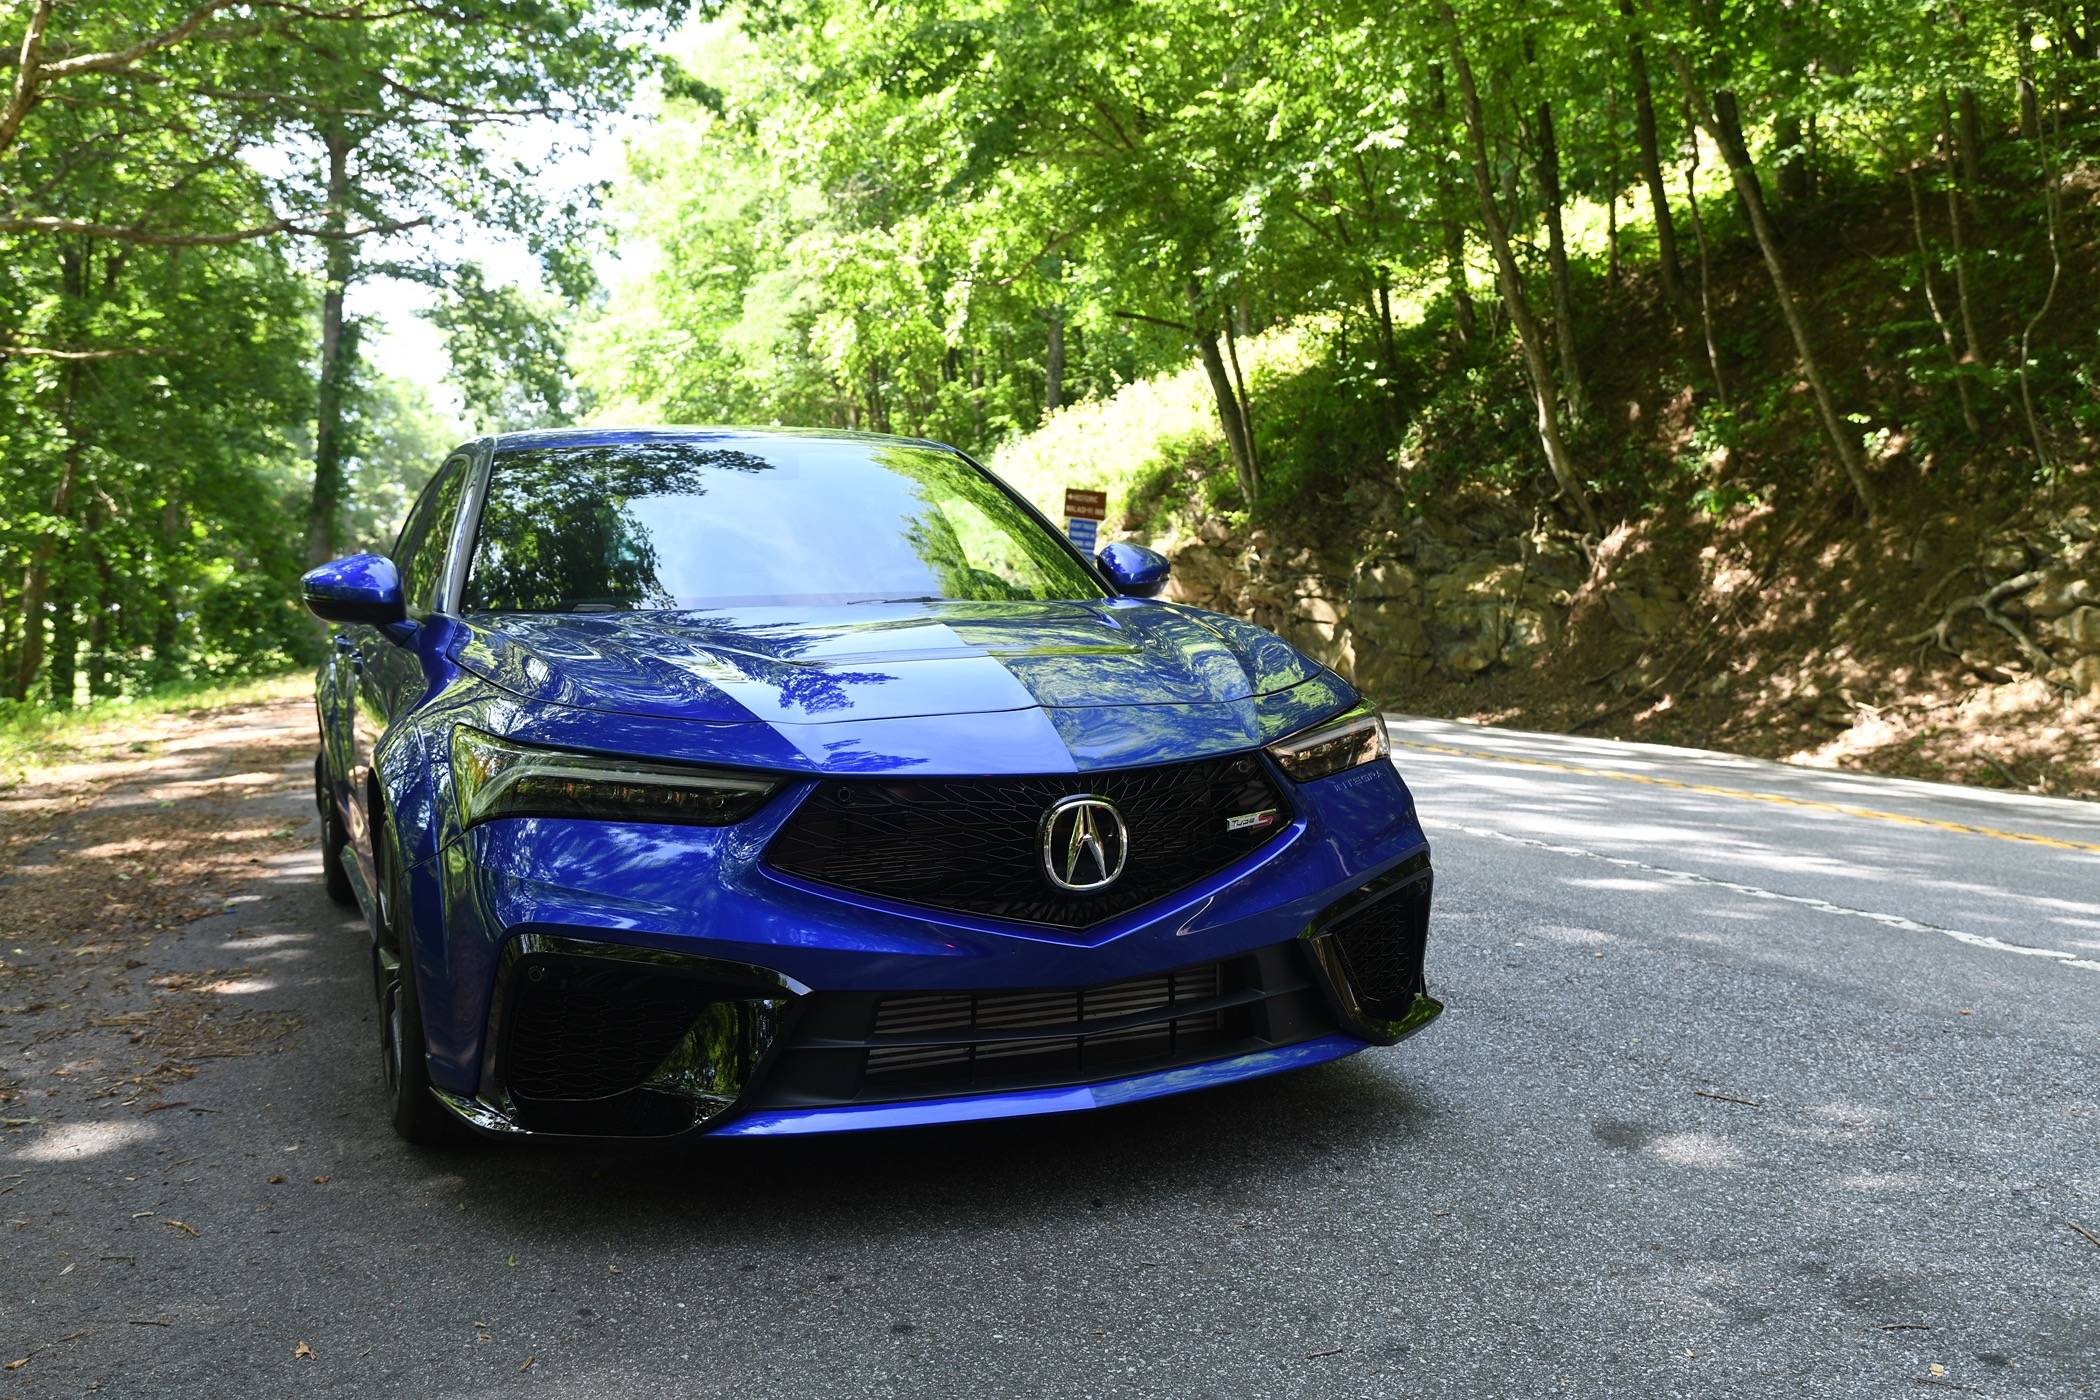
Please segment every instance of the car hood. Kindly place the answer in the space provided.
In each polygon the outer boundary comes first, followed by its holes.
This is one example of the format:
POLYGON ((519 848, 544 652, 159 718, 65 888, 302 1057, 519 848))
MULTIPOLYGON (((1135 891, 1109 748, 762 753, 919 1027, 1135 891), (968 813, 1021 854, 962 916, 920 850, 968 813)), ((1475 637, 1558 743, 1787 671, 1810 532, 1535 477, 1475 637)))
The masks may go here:
POLYGON ((1353 702, 1349 686, 1280 639, 1248 623, 1177 605, 1120 599, 1095 602, 934 602, 692 612, 469 616, 446 648, 459 666, 514 697, 477 722, 538 742, 819 772, 1038 773, 1154 763, 1250 747, 1353 702))
POLYGON ((754 608, 728 612, 646 612, 475 616, 454 656, 467 669, 524 698, 581 708, 714 723, 814 724, 1018 710, 1232 702, 1287 689, 1313 677, 1319 668, 1278 637, 1237 620, 1172 605, 1120 601, 865 604, 817 608, 754 608))

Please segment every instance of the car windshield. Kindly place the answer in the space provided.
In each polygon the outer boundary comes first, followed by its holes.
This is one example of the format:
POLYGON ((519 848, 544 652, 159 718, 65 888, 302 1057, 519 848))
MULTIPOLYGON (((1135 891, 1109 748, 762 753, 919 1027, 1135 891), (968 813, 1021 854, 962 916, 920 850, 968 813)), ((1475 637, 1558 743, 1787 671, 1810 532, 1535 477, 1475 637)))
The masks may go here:
POLYGON ((542 612, 828 604, 927 599, 992 601, 1099 598, 1105 591, 1067 547, 995 480, 955 453, 931 447, 840 439, 741 439, 728 443, 659 440, 519 449, 495 457, 466 589, 465 610, 542 612))

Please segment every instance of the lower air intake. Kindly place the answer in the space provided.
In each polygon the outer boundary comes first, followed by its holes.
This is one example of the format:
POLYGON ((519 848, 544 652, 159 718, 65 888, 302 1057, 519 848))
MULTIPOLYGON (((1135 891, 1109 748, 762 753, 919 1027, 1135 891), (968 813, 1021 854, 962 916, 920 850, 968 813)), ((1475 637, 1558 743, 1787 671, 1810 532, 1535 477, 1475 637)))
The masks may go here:
POLYGON ((1111 1067, 1136 1060, 1171 1057, 1179 1050, 1195 1050, 1216 1041, 1223 1019, 1216 1007, 1178 1015, 1175 1011, 1219 995, 1220 969, 1212 964, 1179 972, 1100 987, 1070 991, 890 996, 880 1003, 866 1063, 867 1081, 880 1083, 970 1072, 977 1065, 993 1076, 1111 1067), (1031 1029, 1050 1032, 1040 1037, 1006 1038, 1031 1029), (924 1043, 931 1036, 953 1037, 941 1043, 924 1043))
POLYGON ((1328 925, 1357 996, 1368 1012, 1379 1017, 1403 1015, 1416 994, 1425 991, 1424 968, 1428 917, 1432 885, 1427 870, 1401 884, 1368 889, 1367 896, 1328 925))
POLYGON ((632 950, 605 954, 532 951, 514 959, 502 984, 497 1057, 489 1090, 500 1096, 520 1127, 535 1132, 651 1136, 682 1132, 725 1109, 746 1086, 777 1029, 783 1004, 776 989, 726 982, 693 971, 684 960, 632 950))
POLYGON ((754 1092, 754 1107, 803 1107, 891 1102, 1085 1084, 1193 1065, 1300 1042, 1333 1032, 1335 1023, 1301 946, 1295 942, 1133 979, 1076 988, 868 993, 820 992, 803 999, 791 1038, 754 1092))

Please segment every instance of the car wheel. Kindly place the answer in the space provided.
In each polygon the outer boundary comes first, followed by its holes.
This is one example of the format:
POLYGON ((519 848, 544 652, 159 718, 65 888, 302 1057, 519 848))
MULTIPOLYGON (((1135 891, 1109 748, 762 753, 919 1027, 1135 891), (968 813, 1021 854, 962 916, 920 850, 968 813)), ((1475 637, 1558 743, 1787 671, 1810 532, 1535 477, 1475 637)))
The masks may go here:
POLYGON ((319 813, 321 856, 326 894, 336 904, 348 907, 356 904, 355 892, 344 859, 346 839, 326 777, 325 758, 317 755, 315 766, 316 805, 319 813))
POLYGON ((428 1146, 456 1145, 469 1141, 471 1134, 433 1094, 426 1063, 427 1043, 413 968, 413 929, 402 880, 392 870, 393 862, 384 855, 383 840, 375 840, 375 854, 379 855, 381 893, 379 899, 382 936, 372 949, 382 1075, 390 1103, 390 1118, 395 1131, 408 1142, 428 1146))

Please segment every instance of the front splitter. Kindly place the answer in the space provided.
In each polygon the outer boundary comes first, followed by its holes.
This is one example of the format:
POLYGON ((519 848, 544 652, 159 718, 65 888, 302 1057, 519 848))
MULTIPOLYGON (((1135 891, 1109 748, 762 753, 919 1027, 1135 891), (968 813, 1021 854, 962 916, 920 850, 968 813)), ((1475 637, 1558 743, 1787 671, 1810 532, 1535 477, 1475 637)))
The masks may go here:
POLYGON ((1067 1113, 1119 1106, 1255 1078, 1332 1061, 1372 1047, 1370 1042, 1342 1033, 1216 1061, 1091 1084, 904 1102, 755 1111, 735 1117, 708 1132, 710 1137, 765 1137, 878 1130, 1067 1113))

